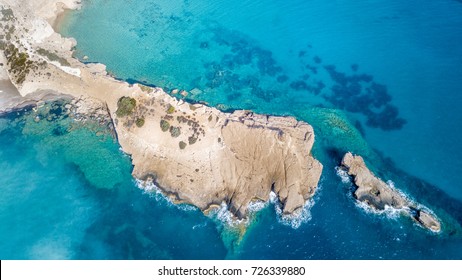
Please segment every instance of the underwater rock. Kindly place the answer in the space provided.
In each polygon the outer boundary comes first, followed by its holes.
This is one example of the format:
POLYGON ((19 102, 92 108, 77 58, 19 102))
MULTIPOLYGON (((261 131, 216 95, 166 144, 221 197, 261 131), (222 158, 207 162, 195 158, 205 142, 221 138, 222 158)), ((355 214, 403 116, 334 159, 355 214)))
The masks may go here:
POLYGON ((306 82, 302 81, 295 81, 291 83, 290 82, 290 87, 293 89, 298 91, 303 90, 307 90, 308 88, 308 86, 306 82))
POLYGON ((322 61, 320 57, 318 56, 314 56, 313 60, 316 64, 320 64, 322 61))
POLYGON ((355 186, 357 187, 354 192, 354 196, 357 200, 365 203, 370 207, 376 210, 382 211, 389 207, 399 210, 403 210, 408 215, 413 218, 414 221, 426 228, 434 232, 441 232, 441 225, 437 217, 418 206, 415 202, 409 200, 397 190, 387 184, 373 174, 367 167, 362 157, 360 156, 355 156, 350 153, 346 153, 342 160, 341 167, 348 172, 349 175, 353 177, 355 186))
MULTIPOLYGON (((335 83, 331 88, 331 94, 327 94, 322 97, 338 108, 355 113, 361 113, 367 117, 366 125, 371 127, 378 128, 385 130, 397 130, 402 128, 407 121, 399 117, 399 112, 398 108, 390 104, 392 99, 385 85, 374 82, 372 75, 362 74, 347 75, 336 70, 335 65, 326 65, 325 69, 335 83)), ((359 67, 354 64, 352 68, 356 69, 359 67)))
POLYGON ((286 75, 281 75, 277 77, 277 82, 282 83, 283 83, 289 80, 289 77, 286 75))

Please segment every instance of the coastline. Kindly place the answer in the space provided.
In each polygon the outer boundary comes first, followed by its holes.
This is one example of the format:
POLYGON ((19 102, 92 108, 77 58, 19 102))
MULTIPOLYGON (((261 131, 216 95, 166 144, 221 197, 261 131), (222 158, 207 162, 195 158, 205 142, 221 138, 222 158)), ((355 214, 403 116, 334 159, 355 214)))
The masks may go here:
MULTIPOLYGON (((72 38, 65 38, 56 32, 70 11, 81 6, 76 5, 71 8, 58 3, 53 16, 35 18, 38 14, 24 15, 24 31, 15 31, 15 35, 26 37, 31 49, 11 44, 20 51, 24 49, 32 64, 37 62, 37 70, 26 74, 23 81, 17 83, 17 77, 12 74, 12 80, 21 95, 37 101, 46 99, 43 93, 53 92, 54 96, 62 94, 76 98, 94 99, 96 103, 100 102, 98 110, 105 111, 109 116, 114 127, 114 134, 123 151, 131 156, 133 167, 133 178, 154 180, 163 194, 174 202, 195 205, 205 214, 225 203, 236 220, 245 220, 248 216, 248 206, 255 200, 268 201, 273 190, 282 206, 281 216, 294 217, 300 215, 305 203, 315 196, 323 167, 321 163, 313 157, 312 152, 315 137, 313 127, 307 123, 291 117, 280 117, 256 114, 249 111, 224 112, 204 104, 193 104, 170 95, 160 88, 118 80, 107 73, 104 64, 83 63, 72 57, 72 51, 77 42, 72 38), (27 37, 31 33, 36 36, 27 37)), ((48 7, 56 2, 48 0, 48 7)))
POLYGON ((29 15, 22 5, 37 5, 22 2, 10 4, 13 13, 23 13, 23 19, 18 16, 12 19, 21 21, 21 29, 13 32, 16 37, 26 38, 32 49, 13 44, 19 51, 25 50, 36 70, 11 76, 14 84, 23 97, 50 90, 78 98, 82 96, 102 101, 114 122, 119 142, 123 150, 131 156, 134 167, 133 174, 135 178, 153 177, 166 195, 175 201, 193 204, 205 212, 212 205, 221 205, 224 201, 237 219, 246 219, 247 207, 254 198, 269 199, 269 193, 274 189, 284 207, 284 214, 294 214, 314 195, 321 174, 322 166, 311 154, 314 138, 313 127, 290 117, 278 117, 258 115, 247 111, 236 111, 231 114, 200 104, 191 104, 168 95, 161 89, 136 84, 132 85, 109 76, 103 64, 83 64, 72 57, 72 49, 76 43, 73 38, 64 38, 55 32, 70 9, 76 9, 79 5, 62 5, 52 1, 41 1, 48 7, 55 6, 54 15, 39 13, 29 6, 29 15), (127 100, 134 105, 128 113, 120 114, 121 100, 127 100), (162 126, 163 121, 171 128, 169 134, 162 126), (261 166, 257 170, 251 166, 261 166), (50 31, 50 21, 53 25, 50 31), (260 147, 257 152, 254 147, 260 147))
MULTIPOLYGON (((462 251, 461 202, 448 196, 439 184, 433 184, 400 168, 400 161, 391 161, 388 153, 379 154, 366 131, 361 135, 346 135, 353 125, 349 116, 343 115, 341 110, 310 108, 294 103, 291 114, 313 126, 315 145, 309 155, 323 164, 322 177, 301 212, 295 211, 293 215, 284 214, 280 194, 271 191, 269 199, 256 192, 250 200, 247 217, 242 217, 231 204, 238 205, 237 196, 230 196, 220 203, 220 199, 211 198, 211 204, 201 207, 192 203, 183 188, 173 189, 162 175, 172 171, 173 186, 183 180, 191 187, 202 184, 196 178, 204 176, 200 162, 209 161, 217 171, 224 160, 200 156, 202 150, 234 149, 239 158, 248 157, 228 139, 222 139, 225 122, 240 128, 227 135, 242 133, 261 134, 265 131, 290 126, 278 124, 271 119, 271 126, 266 126, 273 111, 258 107, 262 115, 237 110, 223 114, 214 110, 215 102, 195 104, 200 98, 191 94, 183 101, 165 95, 166 90, 158 90, 155 86, 128 79, 114 82, 106 76, 103 64, 77 63, 68 55, 67 48, 73 40, 51 35, 63 48, 57 48, 57 54, 69 62, 69 68, 80 69, 80 76, 64 72, 63 65, 35 53, 34 49, 42 47, 55 53, 54 45, 47 39, 31 47, 31 58, 41 59, 49 64, 36 78, 32 73, 20 87, 24 97, 8 79, 5 83, 13 97, 23 100, 30 99, 23 110, 19 106, 5 114, 1 114, 2 98, 8 95, 0 94, 0 128, 4 149, 0 151, 3 167, 3 185, 10 193, 5 192, 5 226, 0 232, 8 241, 2 248, 4 258, 42 259, 51 257, 77 259, 157 259, 358 259, 459 259, 462 251), (386 205, 385 210, 378 210, 363 197, 377 194, 355 184, 355 177, 339 166, 341 158, 348 151, 365 159, 363 167, 370 170, 370 181, 381 188, 379 194, 386 195, 385 186, 395 190, 390 206, 400 194, 406 202, 400 209, 386 205), (97 106, 117 129, 112 137, 102 131, 99 123, 76 122, 88 117, 89 108, 73 106, 81 97, 103 103, 97 106), (53 119, 57 112, 46 113, 48 108, 55 108, 52 95, 40 97, 38 93, 58 94, 54 98, 69 97, 69 103, 58 100, 64 113, 78 109, 79 116, 70 114, 64 122, 53 119), (194 153, 199 172, 192 169, 185 175, 173 165, 189 153, 194 153), (118 117, 119 102, 123 96, 136 100, 135 109, 128 116, 118 117), (187 116, 196 119, 200 139, 191 145, 188 140, 195 128, 177 120, 187 116), (436 217, 442 227, 438 232, 421 225, 425 212, 436 217), (170 127, 181 127, 181 135, 173 138, 171 132, 159 129, 161 120, 169 121, 170 127), (40 218, 24 219, 21 211, 8 211, 10 206, 24 205, 24 213, 40 213, 40 218), (76 123, 77 130, 61 130, 67 122, 76 123), (207 141, 213 135, 220 136, 222 146, 218 146, 218 139, 207 141), (78 156, 60 161, 69 152, 78 156), (147 185, 148 175, 152 176, 154 183, 147 185), (60 77, 47 79, 47 72, 60 77), (42 192, 30 192, 33 185, 42 192), (28 199, 19 195, 22 191, 28 193, 28 199), (136 123, 141 118, 144 122, 139 128, 136 123), (180 141, 186 144, 184 150, 179 147, 180 141), (65 180, 75 175, 72 184, 65 180), (30 165, 29 169, 21 172, 21 167, 30 165), (40 176, 31 176, 41 168, 40 176), (28 126, 21 126, 26 116, 28 126), (91 146, 92 140, 103 144, 91 146), (63 95, 55 90, 66 91, 68 95, 63 95), (64 173, 52 173, 63 168, 64 173), (168 114, 171 105, 174 113, 168 114), (91 169, 81 170, 80 165, 91 169), (48 181, 53 174, 56 180, 48 181), (154 163, 146 163, 154 157, 154 163), (62 207, 67 204, 78 207, 62 207), (169 167, 159 169, 156 165, 169 167)), ((87 61, 101 61, 91 54, 91 46, 81 53, 92 57, 87 61)), ((214 183, 220 182, 221 175, 213 173, 214 183)), ((199 194, 206 194, 207 189, 192 189, 199 194)), ((68 23, 83 24, 73 18, 68 23)), ((279 160, 281 156, 272 156, 269 160, 279 160)), ((241 137, 236 142, 248 141, 241 137)), ((297 137, 284 133, 284 137, 297 137)), ((0 78, 0 90, 4 89, 0 78)), ((271 135, 278 139, 279 133, 271 135)))
POLYGON ((60 11, 56 13, 56 18, 55 16, 54 20, 51 20, 50 24, 55 32, 59 34, 61 34, 62 29, 62 25, 66 22, 67 17, 71 15, 70 14, 72 11, 72 9, 70 9, 63 7, 60 11))

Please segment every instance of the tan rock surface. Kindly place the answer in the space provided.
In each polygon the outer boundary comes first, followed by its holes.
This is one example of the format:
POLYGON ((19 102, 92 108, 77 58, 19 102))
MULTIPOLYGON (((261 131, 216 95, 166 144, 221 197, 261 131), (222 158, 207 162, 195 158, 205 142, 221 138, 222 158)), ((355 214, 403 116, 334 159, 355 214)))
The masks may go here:
POLYGON ((268 200, 271 190, 277 194, 284 207, 284 214, 294 213, 314 194, 322 171, 322 165, 312 157, 310 152, 314 142, 314 135, 312 126, 289 117, 276 117, 259 115, 244 111, 228 114, 203 105, 193 105, 171 97, 161 89, 123 83, 107 76, 103 65, 85 65, 71 57, 71 49, 75 44, 75 40, 63 38, 51 28, 55 16, 63 7, 76 8, 75 1, 42 0, 35 2, 23 0, 0 0, 3 9, 11 9, 13 18, 3 19, 4 26, 14 24, 16 28, 0 28, 2 35, 10 34, 11 39, 4 41, 2 55, 9 62, 4 65, 9 77, 23 97, 37 92, 52 91, 88 100, 93 98, 102 102, 103 109, 109 111, 114 122, 119 142, 123 150, 131 155, 134 166, 133 175, 137 178, 153 178, 162 190, 174 200, 193 204, 205 211, 211 206, 226 202, 237 217, 245 217, 248 204, 253 199, 268 200), (122 96, 128 103, 126 112, 121 113, 122 96), (26 59, 25 65, 20 61, 21 57, 26 59))
POLYGON ((380 179, 375 176, 367 167, 362 157, 360 156, 355 156, 350 153, 346 153, 341 163, 342 167, 346 169, 349 175, 353 177, 355 184, 357 188, 354 193, 354 197, 358 200, 365 203, 376 210, 385 210, 385 207, 390 207, 403 210, 410 215, 413 219, 424 227, 438 233, 441 229, 441 225, 437 217, 418 206, 414 202, 407 199, 398 191, 388 185, 380 179))

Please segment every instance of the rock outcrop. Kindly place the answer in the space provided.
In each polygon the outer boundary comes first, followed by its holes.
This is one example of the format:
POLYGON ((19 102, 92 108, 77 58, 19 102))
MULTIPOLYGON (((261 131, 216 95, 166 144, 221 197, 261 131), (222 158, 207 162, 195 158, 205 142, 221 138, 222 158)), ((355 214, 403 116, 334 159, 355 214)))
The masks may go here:
POLYGON ((230 115, 200 104, 192 105, 166 96, 160 91, 155 91, 144 97, 138 96, 134 98, 136 104, 129 116, 119 117, 114 113, 120 143, 124 150, 132 155, 135 177, 142 178, 152 177, 165 192, 171 195, 174 200, 193 204, 204 210, 214 206, 218 206, 224 201, 230 206, 230 210, 238 217, 245 217, 248 203, 255 199, 268 201, 271 190, 275 192, 284 206, 284 214, 290 214, 302 207, 315 192, 323 166, 310 155, 314 139, 313 127, 289 117, 277 117, 254 114, 248 111, 236 111, 230 115))
POLYGON ((399 209, 410 215, 414 220, 424 227, 432 231, 437 232, 441 231, 441 225, 436 216, 422 209, 413 202, 408 200, 399 192, 375 176, 367 167, 362 157, 347 153, 342 160, 341 167, 345 169, 349 175, 353 177, 355 186, 357 187, 354 193, 354 197, 359 201, 363 202, 374 209, 379 210, 385 210, 386 207, 391 207, 395 209, 399 209))
POLYGON ((40 92, 49 91, 68 95, 84 100, 94 99, 99 101, 103 109, 108 111, 113 121, 118 140, 123 150, 131 155, 134 166, 133 174, 136 178, 154 180, 163 191, 175 201, 193 204, 205 211, 225 201, 233 213, 239 218, 246 217, 248 203, 255 199, 268 200, 270 192, 274 191, 283 205, 284 214, 296 213, 315 192, 323 167, 310 153, 314 140, 312 126, 289 117, 277 117, 254 114, 246 111, 236 111, 230 115, 204 105, 191 104, 170 96, 161 89, 125 83, 109 77, 102 64, 84 64, 73 58, 71 49, 76 45, 75 40, 64 38, 53 31, 51 25, 57 13, 64 8, 74 8, 78 6, 76 1, 48 0, 33 1, 19 0, 0 0, 2 12, 0 33, 2 37, 0 46, 2 59, 6 62, 3 66, 7 72, 10 80, 24 97, 40 92))

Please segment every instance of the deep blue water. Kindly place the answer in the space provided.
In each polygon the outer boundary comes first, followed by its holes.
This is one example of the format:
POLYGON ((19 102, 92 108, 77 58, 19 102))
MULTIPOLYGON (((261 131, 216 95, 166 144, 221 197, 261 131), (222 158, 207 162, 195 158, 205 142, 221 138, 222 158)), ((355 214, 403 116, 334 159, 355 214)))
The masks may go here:
MULTIPOLYGON (((462 162, 461 132, 457 129, 462 120, 460 109, 462 85, 462 3, 450 0, 430 1, 367 0, 307 1, 220 1, 174 0, 124 1, 86 0, 82 10, 72 13, 62 27, 61 32, 78 40, 75 56, 108 65, 109 72, 122 79, 157 85, 169 90, 177 88, 189 91, 188 100, 207 102, 222 109, 243 108, 270 114, 293 115, 314 125, 316 136, 314 155, 325 165, 320 188, 299 227, 281 220, 272 203, 256 214, 245 235, 241 239, 217 217, 206 217, 194 208, 173 206, 161 196, 143 193, 132 179, 129 159, 120 152, 116 143, 109 139, 103 141, 84 128, 66 135, 54 135, 51 129, 32 130, 23 125, 10 125, 32 117, 11 115, 2 119, 0 161, 1 186, 6 190, 1 202, 2 226, 0 230, 2 241, 1 258, 165 258, 327 259, 462 259, 462 189, 459 178, 462 162), (425 231, 404 217, 391 217, 369 213, 354 203, 349 183, 343 183, 334 169, 347 149, 362 155, 375 173, 385 180, 390 180, 410 197, 432 209, 443 220, 443 233, 436 235, 425 231), (96 164, 89 154, 102 155, 118 172, 107 174, 111 168, 96 164)), ((45 127, 52 127, 63 120, 38 123, 45 127)))

